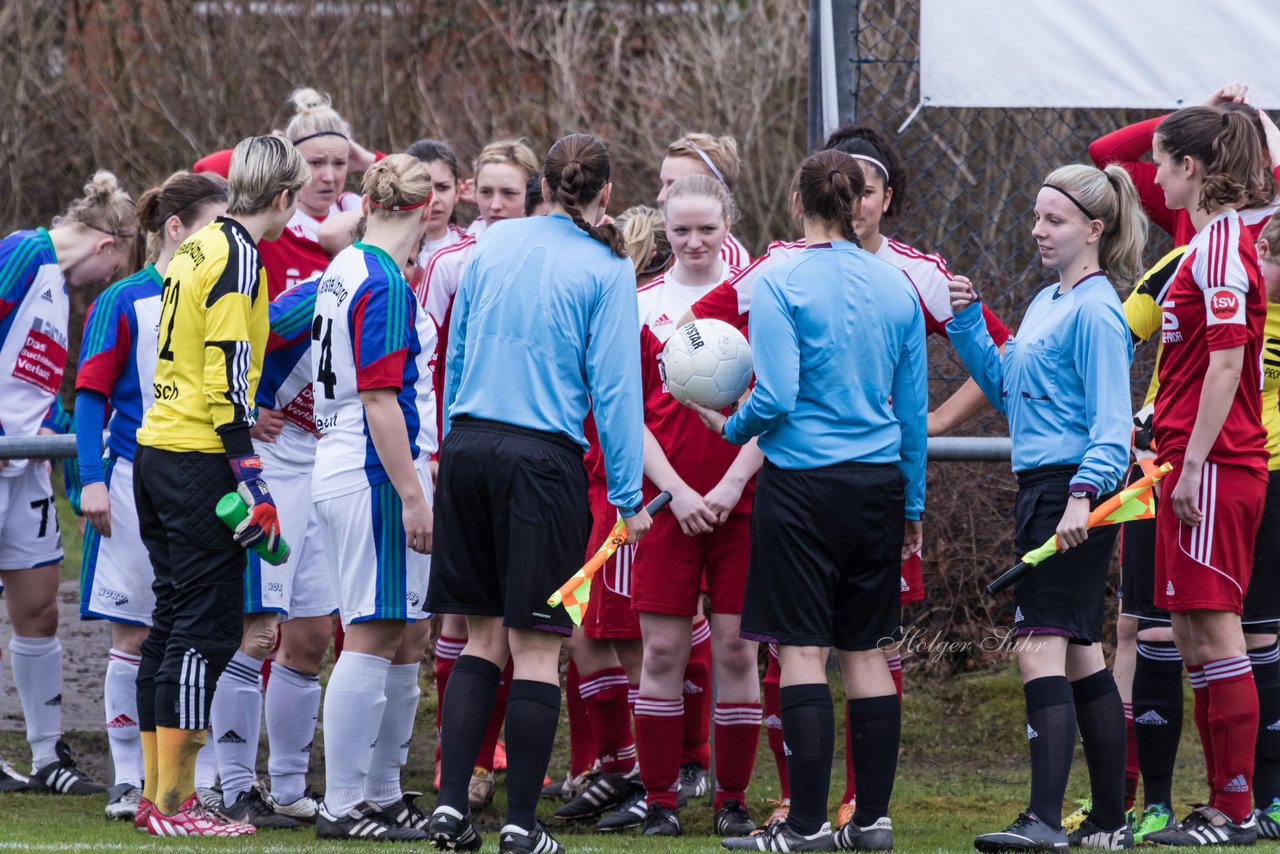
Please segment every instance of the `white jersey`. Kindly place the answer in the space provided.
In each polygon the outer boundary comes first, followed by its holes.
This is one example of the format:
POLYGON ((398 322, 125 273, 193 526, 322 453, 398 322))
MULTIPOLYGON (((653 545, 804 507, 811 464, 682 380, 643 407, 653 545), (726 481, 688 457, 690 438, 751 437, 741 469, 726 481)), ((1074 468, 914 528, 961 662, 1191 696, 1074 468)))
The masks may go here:
POLYGON ((744 245, 731 233, 726 235, 719 256, 731 267, 740 269, 746 267, 751 261, 750 255, 744 245))
POLYGON ((423 277, 415 294, 442 332, 446 327, 450 310, 466 266, 475 250, 476 240, 473 236, 465 238, 434 253, 425 264, 423 277))
POLYGON ((431 258, 436 252, 465 240, 468 236, 466 232, 453 224, 449 224, 443 236, 434 240, 424 240, 419 252, 416 264, 424 273, 431 258))
MULTIPOLYGON (((296 236, 319 243, 319 230, 323 221, 307 213, 299 206, 285 227, 296 236)), ((352 210, 360 209, 362 201, 360 195, 350 192, 342 192, 337 199, 331 206, 326 217, 352 210)))
POLYGON ((325 437, 318 444, 312 490, 315 501, 374 487, 390 480, 373 445, 359 391, 393 388, 405 420, 412 459, 424 461, 437 447, 436 405, 432 387, 432 364, 436 351, 436 328, 409 287, 396 263, 383 250, 358 242, 336 256, 319 282, 312 328, 311 364, 316 428, 325 437))
MULTIPOLYGON (((66 286, 47 230, 17 231, 0 241, 0 410, 0 434, 10 436, 35 436, 59 392, 67 357, 69 304, 66 286)), ((0 477, 16 477, 26 468, 27 460, 13 460, 0 471, 0 477)))
POLYGON ((310 350, 316 291, 321 277, 317 275, 297 284, 273 300, 269 308, 271 330, 256 396, 258 406, 280 410, 285 423, 274 444, 270 446, 273 465, 310 473, 314 464, 318 434, 315 426, 314 399, 310 350))
POLYGON ((923 253, 906 244, 884 235, 875 256, 904 271, 914 284, 925 315, 926 329, 929 334, 944 333, 944 328, 952 317, 949 282, 953 279, 940 255, 923 253))

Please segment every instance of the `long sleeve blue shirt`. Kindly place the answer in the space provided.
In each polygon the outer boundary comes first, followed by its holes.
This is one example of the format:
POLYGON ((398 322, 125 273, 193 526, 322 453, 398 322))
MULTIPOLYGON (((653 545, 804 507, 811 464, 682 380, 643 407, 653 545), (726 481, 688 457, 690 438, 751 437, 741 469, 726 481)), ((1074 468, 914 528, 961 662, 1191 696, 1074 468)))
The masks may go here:
POLYGON ((1057 283, 1039 293, 1031 303, 1014 338, 1008 340, 1002 357, 988 334, 979 302, 957 312, 948 327, 948 336, 990 403, 1007 416, 1012 444, 1012 468, 1016 472, 1052 465, 1079 465, 1071 487, 1101 494, 1116 488, 1127 467, 1132 419, 1129 381, 1132 342, 1117 291, 1102 272, 1083 278, 1068 292, 1060 295, 1057 283))
POLYGON ((784 469, 808 469, 849 461, 896 464, 906 480, 906 519, 919 520, 924 507, 927 406, 927 372, 923 310, 905 273, 846 241, 812 247, 761 272, 753 288, 749 326, 757 381, 749 398, 725 425, 725 437, 739 445, 758 435, 760 448, 772 463, 784 469))
POLYGON ((587 449, 582 422, 593 407, 605 462, 610 502, 628 516, 642 502, 643 404, 639 360, 639 327, 635 277, 632 264, 583 232, 566 215, 552 215, 499 222, 486 229, 462 277, 453 307, 445 369, 444 401, 446 434, 450 419, 469 416, 567 436, 587 449))

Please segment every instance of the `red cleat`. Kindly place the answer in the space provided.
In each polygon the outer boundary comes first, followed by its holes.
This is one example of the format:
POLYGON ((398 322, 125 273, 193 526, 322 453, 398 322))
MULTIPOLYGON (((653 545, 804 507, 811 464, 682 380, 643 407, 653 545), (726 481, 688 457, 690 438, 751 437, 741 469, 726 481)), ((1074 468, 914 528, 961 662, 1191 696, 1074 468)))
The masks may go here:
POLYGON ((154 809, 154 805, 144 797, 140 797, 137 809, 134 818, 134 829, 139 832, 145 833, 149 832, 148 825, 148 819, 154 809))
POLYGON ((165 815, 152 805, 147 821, 149 833, 154 836, 176 837, 183 836, 236 837, 255 835, 256 829, 253 825, 231 821, 220 815, 208 810, 193 793, 179 808, 174 815, 165 815))
POLYGON ((496 773, 503 772, 507 769, 507 759, 504 741, 498 740, 495 745, 493 757, 493 766, 492 770, 496 773))

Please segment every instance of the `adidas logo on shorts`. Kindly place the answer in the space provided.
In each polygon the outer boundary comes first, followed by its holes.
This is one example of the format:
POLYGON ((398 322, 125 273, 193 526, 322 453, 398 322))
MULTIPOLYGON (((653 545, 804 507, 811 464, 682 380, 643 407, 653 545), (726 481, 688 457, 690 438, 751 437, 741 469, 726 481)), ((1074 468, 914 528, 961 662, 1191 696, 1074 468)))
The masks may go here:
POLYGON ((1150 710, 1134 719, 1134 724, 1155 725, 1165 725, 1169 722, 1158 713, 1154 710, 1150 710))
POLYGON ((1269 731, 1280 731, 1280 718, 1278 720, 1267 726, 1266 729, 1269 731))
POLYGON ((243 744, 247 743, 245 739, 233 730, 229 730, 216 740, 218 744, 243 744))
POLYGON ((1243 775, 1237 775, 1223 787, 1223 791, 1228 792, 1242 793, 1250 791, 1249 785, 1243 775))
POLYGON ((900 592, 910 592, 910 586, 904 577, 900 575, 900 592))
POLYGON ((300 751, 301 753, 305 753, 309 754, 312 750, 312 746, 313 742, 308 742, 300 751))
POLYGON ((1030 740, 1038 737, 1038 732, 1028 723, 1026 726, 1028 740, 1030 740))
POLYGON ((1171 580, 1167 582, 1166 592, 1166 596, 1171 596, 1175 595, 1174 587, 1171 580))
POLYGON ((1016 622, 1021 622, 1025 619, 1021 611, 1020 607, 1016 607, 1015 611, 1014 620, 1016 622))

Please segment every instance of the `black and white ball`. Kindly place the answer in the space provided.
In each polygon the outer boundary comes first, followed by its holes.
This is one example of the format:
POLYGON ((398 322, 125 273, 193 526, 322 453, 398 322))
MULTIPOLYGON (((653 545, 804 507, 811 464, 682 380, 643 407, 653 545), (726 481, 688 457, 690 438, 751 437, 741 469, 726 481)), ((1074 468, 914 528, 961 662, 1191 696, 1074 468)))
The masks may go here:
POLYGON ((719 410, 737 401, 748 389, 753 373, 752 353, 746 338, 730 324, 714 319, 700 319, 687 324, 676 331, 667 342, 663 351, 661 370, 668 391, 681 403, 691 402, 719 410))

